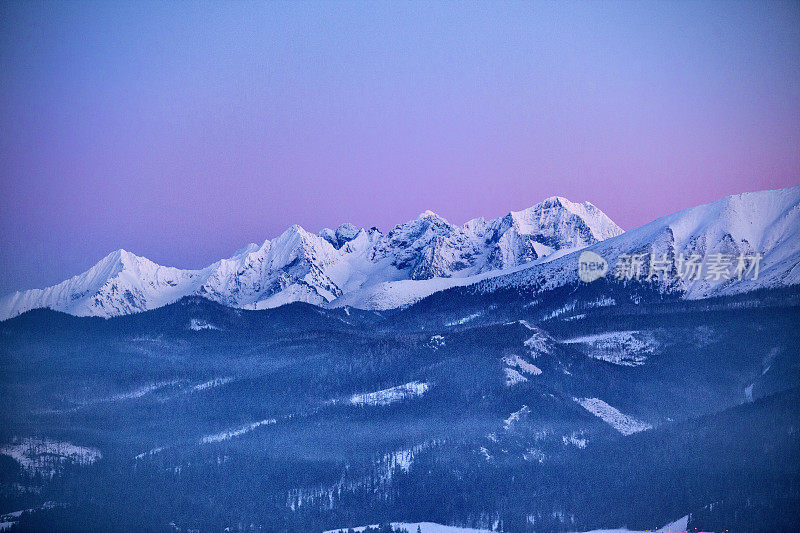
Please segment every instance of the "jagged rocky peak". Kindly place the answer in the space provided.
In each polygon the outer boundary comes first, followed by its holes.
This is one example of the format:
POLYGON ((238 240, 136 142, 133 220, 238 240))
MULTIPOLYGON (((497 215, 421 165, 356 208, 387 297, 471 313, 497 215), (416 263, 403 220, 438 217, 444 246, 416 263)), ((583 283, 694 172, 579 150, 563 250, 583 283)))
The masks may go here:
POLYGON ((291 226, 278 237, 269 242, 269 246, 265 243, 263 256, 267 266, 271 269, 276 269, 296 266, 298 262, 329 262, 332 256, 331 252, 336 251, 324 240, 308 232, 298 224, 291 226))
POLYGON ((335 234, 340 243, 340 245, 353 239, 357 234, 361 230, 354 225, 350 223, 346 223, 339 226, 336 230, 335 234))
POLYGON ((318 234, 318 236, 329 242, 329 243, 335 247, 338 247, 338 240, 336 236, 335 231, 331 229, 326 227, 321 230, 318 234))
POLYGON ((295 239, 307 239, 310 235, 303 227, 298 224, 293 224, 286 229, 283 233, 274 240, 274 242, 289 241, 295 239))
POLYGON ((388 240, 399 244, 403 242, 413 242, 423 237, 430 237, 451 232, 455 228, 448 221, 430 210, 427 210, 419 214, 415 219, 405 223, 397 225, 387 234, 388 240))
MULTIPOLYGON (((414 272, 420 262, 431 260, 430 253, 424 250, 428 247, 441 246, 441 240, 450 237, 457 228, 431 211, 425 211, 413 220, 396 226, 382 238, 376 241, 372 254, 372 259, 377 261, 390 258, 393 266, 402 271, 414 272)), ((420 276, 411 275, 411 279, 426 279, 431 276, 425 274, 420 276)))
MULTIPOLYGON (((572 246, 587 245, 621 234, 623 230, 599 209, 589 202, 577 203, 558 196, 553 196, 529 208, 519 211, 513 211, 504 217, 500 229, 514 228, 517 233, 529 235, 539 234, 549 238, 568 235, 572 237, 577 236, 581 237, 580 241, 572 240, 572 246)), ((565 246, 569 240, 562 240, 561 247, 565 246)))
POLYGON ((343 247, 347 243, 354 240, 358 235, 365 231, 350 223, 345 223, 338 226, 335 231, 329 228, 324 228, 318 235, 331 244, 334 248, 339 249, 343 247))

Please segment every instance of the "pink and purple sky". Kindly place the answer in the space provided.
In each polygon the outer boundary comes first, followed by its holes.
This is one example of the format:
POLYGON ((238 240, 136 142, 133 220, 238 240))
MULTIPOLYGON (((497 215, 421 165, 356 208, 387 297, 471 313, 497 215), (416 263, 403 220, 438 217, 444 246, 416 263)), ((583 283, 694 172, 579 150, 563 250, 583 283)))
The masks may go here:
POLYGON ((741 192, 800 184, 800 2, 483 2, 159 3, 3 2, 0 6, 0 293, 50 285, 84 270, 110 251, 121 247, 162 264, 188 268, 203 267, 248 243, 273 238, 295 222, 314 232, 346 222, 387 230, 429 208, 455 223, 525 208, 553 194, 593 202, 626 230, 676 210, 741 192))

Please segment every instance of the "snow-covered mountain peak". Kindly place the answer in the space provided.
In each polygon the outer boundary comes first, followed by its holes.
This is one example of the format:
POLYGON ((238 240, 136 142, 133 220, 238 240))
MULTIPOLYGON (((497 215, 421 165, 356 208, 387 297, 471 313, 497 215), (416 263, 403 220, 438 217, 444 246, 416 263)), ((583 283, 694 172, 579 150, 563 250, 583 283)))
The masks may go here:
POLYGON ((297 238, 304 239, 310 238, 311 234, 298 224, 294 224, 289 227, 278 237, 274 240, 275 242, 282 241, 286 241, 297 238))
POLYGON ((114 265, 118 273, 125 270, 132 271, 139 273, 150 271, 160 268, 160 265, 157 264, 145 257, 139 256, 123 249, 119 249, 108 256, 107 257, 114 265))
POLYGON ((558 196, 553 196, 527 209, 521 211, 511 212, 507 215, 516 229, 522 233, 531 234, 546 228, 549 230, 560 225, 581 223, 590 233, 592 239, 600 241, 620 234, 624 231, 599 209, 589 202, 577 203, 558 196))
POLYGON ((354 240, 361 233, 366 231, 350 223, 345 223, 340 225, 334 230, 325 227, 318 235, 335 247, 333 248, 340 249, 347 243, 354 240))
POLYGON ((574 203, 563 197, 557 196, 551 196, 538 203, 535 207, 547 208, 558 207, 564 207, 567 205, 571 205, 574 203))
POLYGON ((655 232, 669 231, 677 247, 696 246, 701 242, 705 243, 700 251, 707 253, 716 251, 716 245, 731 241, 745 243, 754 250, 765 250, 779 244, 789 244, 787 236, 800 229, 798 225, 800 218, 800 185, 790 188, 768 191, 762 191, 732 195, 710 203, 685 209, 663 217, 629 232, 633 236, 651 236, 655 232))
POLYGON ((108 254, 86 272, 69 280, 80 279, 93 287, 99 288, 110 280, 125 276, 136 278, 151 276, 161 268, 164 268, 148 259, 122 249, 118 249, 108 254))
POLYGON ((133 264, 140 258, 133 253, 121 248, 111 252, 101 259, 97 264, 103 264, 114 267, 120 267, 125 264, 133 264))
MULTIPOLYGON (((126 259, 124 258, 130 253, 123 249, 119 249, 110 253, 104 257, 89 270, 89 272, 94 271, 106 279, 117 274, 125 268, 126 259)), ((127 263, 132 263, 131 258, 127 258, 127 263)))
POLYGON ((365 252, 373 247, 374 245, 382 236, 381 232, 375 228, 370 229, 372 230, 359 229, 357 233, 351 238, 343 242, 339 248, 343 253, 365 252))
POLYGON ((353 239, 361 230, 352 223, 344 223, 337 227, 335 234, 339 242, 343 244, 353 239))
POLYGON ((446 223, 448 222, 442 217, 436 213, 431 210, 426 210, 424 211, 418 215, 417 219, 435 219, 440 220, 446 223))

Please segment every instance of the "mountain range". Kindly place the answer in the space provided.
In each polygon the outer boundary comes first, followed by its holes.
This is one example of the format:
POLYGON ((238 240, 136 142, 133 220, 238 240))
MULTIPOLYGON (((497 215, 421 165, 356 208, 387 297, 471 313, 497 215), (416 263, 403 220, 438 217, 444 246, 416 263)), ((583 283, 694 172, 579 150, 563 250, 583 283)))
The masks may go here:
POLYGON ((624 232, 593 206, 555 198, 498 219, 454 226, 429 211, 385 234, 346 225, 314 235, 295 225, 282 235, 197 271, 164 267, 125 251, 114 252, 83 274, 48 289, 19 293, 4 300, 5 319, 0 324, 0 394, 6 407, 0 416, 0 522, 22 530, 105 531, 160 530, 315 532, 379 522, 433 522, 485 531, 560 533, 619 526, 651 531, 682 517, 681 531, 795 531, 800 499, 800 332, 796 326, 800 300, 798 235, 800 187, 732 196, 672 214, 624 232), (684 281, 673 272, 639 284, 613 275, 626 254, 763 256, 758 275, 684 281), (590 250, 609 265, 606 277, 589 282, 579 279, 579 257, 590 250))
POLYGON ((622 253, 651 253, 673 257, 680 253, 763 254, 759 279, 701 280, 688 284, 675 279, 659 280, 666 289, 682 291, 689 298, 741 292, 763 287, 800 284, 800 241, 795 237, 800 227, 800 187, 741 194, 678 212, 625 232, 591 202, 575 203, 561 197, 551 197, 527 209, 490 220, 475 218, 458 227, 429 210, 385 233, 344 224, 333 230, 327 228, 315 235, 295 224, 276 238, 242 248, 232 256, 196 271, 162 266, 122 249, 112 252, 87 271, 48 288, 22 291, 0 298, 0 321, 34 308, 49 308, 80 316, 118 316, 161 307, 188 295, 198 295, 231 307, 263 309, 298 301, 328 307, 348 306, 365 309, 389 309, 403 306, 446 288, 473 284, 482 291, 523 284, 554 288, 577 280, 577 253, 585 248, 596 252, 613 264, 622 253))

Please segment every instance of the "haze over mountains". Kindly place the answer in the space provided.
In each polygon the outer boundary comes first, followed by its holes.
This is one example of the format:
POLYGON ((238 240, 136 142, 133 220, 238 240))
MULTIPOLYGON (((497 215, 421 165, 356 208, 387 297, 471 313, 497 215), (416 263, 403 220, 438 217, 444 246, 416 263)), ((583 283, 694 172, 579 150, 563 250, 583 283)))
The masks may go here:
POLYGON ((479 217, 457 227, 429 210, 384 234, 376 228, 362 230, 348 223, 313 235, 295 224, 277 238, 249 246, 201 270, 186 270, 163 266, 124 250, 112 252, 87 271, 52 287, 17 292, 0 299, 0 321, 34 308, 49 308, 80 316, 117 316, 161 307, 188 295, 199 295, 231 307, 265 309, 296 301, 335 307, 347 305, 367 309, 388 309, 403 306, 445 288, 476 283, 485 288, 534 282, 553 287, 577 280, 576 259, 570 254, 589 246, 612 264, 621 253, 722 253, 760 253, 764 256, 758 280, 703 280, 687 286, 670 282, 670 289, 680 290, 690 297, 739 292, 767 286, 800 284, 800 245, 794 236, 800 228, 800 186, 787 189, 741 194, 669 215, 626 233, 591 202, 577 203, 554 196, 532 207, 490 221, 479 217))

